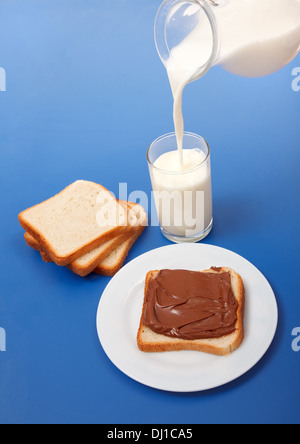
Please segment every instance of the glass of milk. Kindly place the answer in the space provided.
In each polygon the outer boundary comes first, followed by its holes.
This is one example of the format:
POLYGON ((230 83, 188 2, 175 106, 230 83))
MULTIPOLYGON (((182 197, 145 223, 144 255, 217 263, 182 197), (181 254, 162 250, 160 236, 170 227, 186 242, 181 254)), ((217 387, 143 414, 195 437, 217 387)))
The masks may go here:
POLYGON ((208 143, 201 137, 192 133, 184 132, 183 137, 182 151, 178 150, 176 134, 172 133, 162 136, 152 143, 148 151, 147 156, 156 207, 162 232, 166 238, 176 243, 187 242, 197 242, 205 238, 210 232, 213 226, 212 195, 210 149, 208 143))

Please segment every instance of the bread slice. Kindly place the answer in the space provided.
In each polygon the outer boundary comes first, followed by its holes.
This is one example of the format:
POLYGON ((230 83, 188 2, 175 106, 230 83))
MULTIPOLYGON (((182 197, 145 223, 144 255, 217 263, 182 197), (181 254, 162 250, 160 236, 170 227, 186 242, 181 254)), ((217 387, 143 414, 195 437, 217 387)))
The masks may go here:
MULTIPOLYGON (((128 228, 127 232, 115 237, 77 259, 67 266, 67 267, 80 276, 84 277, 91 273, 95 268, 100 263, 110 255, 113 251, 124 243, 136 232, 136 227, 138 220, 129 203, 121 201, 122 204, 126 206, 128 213, 128 228)), ((27 244, 36 250, 41 252, 42 259, 46 262, 52 262, 50 257, 35 238, 26 232, 24 236, 27 244)))
MULTIPOLYGON (((123 243, 127 241, 129 236, 132 236, 132 234, 125 233, 114 238, 106 242, 100 246, 88 253, 77 259, 67 266, 71 270, 76 274, 82 277, 84 277, 91 273, 99 263, 107 258, 116 248, 120 247, 123 243)), ((36 250, 39 251, 43 260, 48 263, 53 262, 51 258, 47 253, 48 252, 43 251, 38 241, 26 232, 24 235, 27 245, 36 250)))
POLYGON ((127 220, 127 209, 116 200, 109 191, 100 185, 86 181, 77 181, 55 196, 42 203, 20 213, 19 220, 21 225, 32 237, 38 241, 42 250, 47 253, 50 259, 60 266, 68 265, 77 259, 115 237, 131 230, 127 220))
POLYGON ((195 340, 187 340, 170 337, 155 333, 148 327, 143 325, 143 318, 146 305, 146 294, 150 280, 155 278, 159 271, 151 271, 147 274, 145 288, 145 295, 142 315, 137 337, 137 343, 140 350, 144 352, 163 352, 172 351, 191 350, 198 351, 221 356, 225 356, 230 354, 236 350, 241 344, 244 338, 244 328, 243 324, 245 300, 245 294, 243 282, 241 276, 233 270, 229 268, 224 267, 215 271, 211 269, 203 271, 206 273, 220 273, 227 272, 230 274, 233 293, 238 302, 237 319, 235 331, 228 335, 218 338, 195 340))
POLYGON ((114 276, 122 267, 133 245, 143 232, 147 224, 147 215, 145 211, 141 206, 137 204, 129 203, 129 206, 136 216, 138 225, 136 231, 129 239, 124 242, 117 248, 104 260, 94 269, 94 273, 109 276, 114 276))
MULTIPOLYGON (((98 274, 113 276, 122 267, 131 247, 144 230, 147 224, 147 216, 145 211, 140 205, 128 202, 126 204, 128 208, 128 220, 130 225, 134 230, 119 236, 105 243, 96 249, 71 263, 68 266, 72 271, 81 276, 85 276, 93 271, 98 274), (89 264, 89 273, 85 272, 87 267, 83 268, 84 263, 91 262, 91 255, 93 258, 93 263, 97 263, 91 268, 89 264)), ((43 260, 48 263, 52 261, 47 252, 43 251, 39 242, 32 236, 27 231, 24 235, 26 242, 30 247, 40 252, 43 260)))

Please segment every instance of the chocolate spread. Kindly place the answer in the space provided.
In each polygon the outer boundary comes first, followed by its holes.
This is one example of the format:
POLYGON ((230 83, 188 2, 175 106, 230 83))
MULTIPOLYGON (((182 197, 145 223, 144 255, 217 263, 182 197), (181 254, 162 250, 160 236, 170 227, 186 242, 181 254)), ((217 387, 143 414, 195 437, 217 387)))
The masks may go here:
POLYGON ((158 272, 157 276, 150 280, 146 294, 146 302, 143 320, 143 324, 156 333, 168 336, 187 340, 219 338, 235 331, 238 304, 231 287, 231 277, 228 272, 218 273, 207 273, 182 270, 163 270, 158 272))

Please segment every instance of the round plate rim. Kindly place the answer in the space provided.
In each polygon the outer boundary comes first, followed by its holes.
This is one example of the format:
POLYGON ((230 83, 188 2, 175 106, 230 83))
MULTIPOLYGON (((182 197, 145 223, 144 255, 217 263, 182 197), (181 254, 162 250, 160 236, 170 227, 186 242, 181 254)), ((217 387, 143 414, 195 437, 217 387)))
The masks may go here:
POLYGON ((148 251, 135 258, 124 266, 110 281, 104 290, 102 294, 98 305, 96 321, 97 334, 101 345, 106 355, 113 365, 119 369, 123 374, 141 384, 154 389, 170 392, 182 393, 207 391, 230 383, 231 382, 236 380, 247 373, 258 364, 268 351, 272 344, 277 331, 279 316, 278 306, 275 294, 269 282, 261 271, 247 259, 235 252, 225 248, 210 244, 203 243, 197 244, 176 244, 159 247, 148 251), (247 370, 243 370, 238 374, 222 383, 211 384, 204 388, 193 388, 189 389, 177 387, 177 388, 168 387, 163 385, 150 383, 135 375, 127 369, 121 368, 119 364, 111 357, 108 348, 102 338, 100 321, 101 312, 101 308, 104 303, 106 295, 114 284, 116 280, 126 274, 128 269, 134 266, 134 264, 143 260, 152 255, 161 251, 183 248, 203 248, 203 247, 221 251, 228 253, 243 261, 262 277, 272 293, 274 306, 273 306, 275 318, 273 331, 268 342, 263 352, 259 354, 251 366, 247 370))

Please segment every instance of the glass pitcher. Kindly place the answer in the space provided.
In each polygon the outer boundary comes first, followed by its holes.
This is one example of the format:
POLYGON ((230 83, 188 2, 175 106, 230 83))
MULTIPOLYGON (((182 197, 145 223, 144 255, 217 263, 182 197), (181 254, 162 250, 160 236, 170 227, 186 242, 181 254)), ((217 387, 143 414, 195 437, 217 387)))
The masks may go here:
POLYGON ((261 77, 275 72, 287 65, 298 53, 300 49, 300 0, 234 0, 165 0, 158 11, 155 24, 155 39, 158 52, 164 64, 177 63, 176 69, 187 69, 190 81, 200 78, 213 66, 220 65, 226 70, 234 74, 247 77, 261 77))

